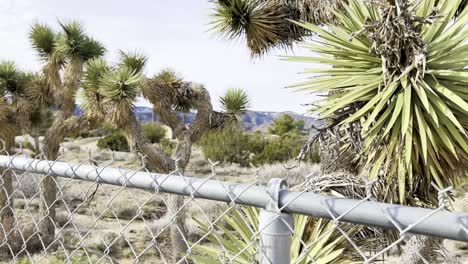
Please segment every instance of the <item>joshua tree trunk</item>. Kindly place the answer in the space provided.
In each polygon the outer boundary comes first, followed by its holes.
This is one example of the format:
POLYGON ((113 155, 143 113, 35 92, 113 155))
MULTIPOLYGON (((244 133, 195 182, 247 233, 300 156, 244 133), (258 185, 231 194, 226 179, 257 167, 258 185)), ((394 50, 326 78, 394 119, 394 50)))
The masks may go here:
POLYGON ((402 248, 403 252, 399 260, 399 263, 412 264, 437 263, 436 255, 434 251, 440 248, 441 244, 441 239, 424 236, 418 235, 412 235, 405 244, 402 248))
MULTIPOLYGON (((62 90, 58 96, 57 101, 59 110, 52 125, 48 130, 44 139, 44 153, 49 161, 53 161, 57 159, 61 143, 65 137, 69 135, 68 127, 63 124, 74 125, 67 123, 68 119, 72 118, 75 110, 75 92, 79 86, 82 75, 83 66, 82 62, 75 61, 69 63, 65 69, 62 90)), ((55 240, 55 223, 56 215, 55 211, 57 188, 57 180, 55 176, 45 176, 41 183, 41 202, 40 207, 43 219, 40 225, 40 229, 43 236, 42 238, 47 247, 55 240)))
MULTIPOLYGON (((143 90, 143 94, 154 106, 155 112, 162 122, 170 127, 178 143, 172 157, 167 156, 162 150, 153 146, 146 138, 141 127, 137 121, 135 116, 131 115, 125 124, 120 126, 123 130, 128 140, 134 144, 136 149, 145 155, 148 167, 151 171, 157 171, 163 173, 167 173, 178 170, 178 173, 183 174, 190 158, 193 143, 197 141, 206 130, 216 128, 220 128, 227 124, 232 117, 224 114, 213 111, 210 97, 208 92, 203 86, 190 83, 184 83, 178 88, 180 94, 190 94, 193 106, 198 111, 194 121, 191 125, 186 125, 172 106, 176 104, 175 99, 167 87, 160 86, 157 82, 153 83, 149 81, 143 90)), ((185 226, 186 210, 183 206, 184 200, 183 196, 173 195, 169 195, 168 207, 170 207, 169 214, 173 213, 174 215, 170 215, 174 221, 171 226, 172 252, 172 263, 177 263, 180 259, 184 257, 187 247, 185 226)), ((112 109, 107 109, 108 114, 112 109)))
POLYGON ((171 234, 172 254, 172 260, 176 262, 180 259, 187 250, 186 235, 185 225, 186 209, 182 207, 184 201, 184 197, 179 195, 169 195, 168 205, 171 211, 176 214, 174 217, 174 221, 170 229, 171 234))
MULTIPOLYGON (((56 176, 44 176, 40 184, 41 196, 40 210, 42 213, 43 220, 40 225, 40 230, 42 234, 42 238, 46 246, 53 242, 55 235, 55 226, 56 212, 55 208, 57 189, 57 180, 56 176)), ((61 141, 63 140, 64 135, 60 134, 58 127, 67 119, 63 113, 58 113, 57 117, 52 126, 49 130, 44 139, 44 153, 49 161, 53 161, 57 159, 61 141)))
MULTIPOLYGON (((184 202, 184 197, 179 195, 169 195, 169 205, 173 213, 177 213, 174 217, 174 223, 171 227, 171 238, 173 250, 173 260, 176 260, 183 256, 184 253, 186 253, 188 246, 186 241, 187 239, 187 234, 185 228, 186 210, 183 206, 184 202)), ((173 159, 177 162, 176 169, 178 169, 178 173, 183 175, 186 167, 190 159, 191 151, 193 140, 189 132, 190 131, 184 131, 180 137, 179 135, 179 141, 176 150, 175 150, 173 159)))
MULTIPOLYGON (((6 259, 10 253, 10 250, 16 250, 16 245, 18 241, 16 237, 15 228, 15 218, 13 208, 14 208, 13 191, 13 172, 10 170, 5 170, 1 169, 0 172, 1 179, 0 180, 0 215, 1 219, 0 236, 0 241, 5 244, 0 248, 0 260, 6 259)), ((14 139, 9 138, 6 143, 5 149, 10 152, 13 145, 14 139)))
MULTIPOLYGON (((53 124, 46 134, 44 141, 44 153, 47 159, 52 161, 57 159, 60 147, 60 143, 64 140, 67 135, 76 133, 82 129, 86 129, 92 127, 93 123, 85 116, 80 117, 70 116, 70 112, 59 112, 53 124)), ((40 225, 40 229, 44 243, 47 245, 53 242, 55 235, 55 225, 54 223, 56 214, 55 210, 57 189, 57 180, 55 176, 45 176, 41 182, 41 200, 43 201, 40 205, 40 211, 41 209, 43 219, 40 225)))
MULTIPOLYGON (((150 170, 165 173, 169 173, 178 169, 178 173, 183 174, 190 157, 192 143, 189 131, 184 131, 185 136, 180 138, 176 149, 172 158, 168 157, 158 149, 153 146, 146 138, 142 130, 135 117, 130 117, 128 125, 124 130, 129 142, 134 142, 134 144, 138 150, 147 156, 147 165, 150 170)), ((169 210, 168 213, 174 213, 173 217, 174 221, 170 227, 172 248, 172 262, 176 264, 187 250, 186 235, 185 227, 186 209, 182 207, 184 200, 183 196, 175 195, 170 195, 168 201, 169 210)))

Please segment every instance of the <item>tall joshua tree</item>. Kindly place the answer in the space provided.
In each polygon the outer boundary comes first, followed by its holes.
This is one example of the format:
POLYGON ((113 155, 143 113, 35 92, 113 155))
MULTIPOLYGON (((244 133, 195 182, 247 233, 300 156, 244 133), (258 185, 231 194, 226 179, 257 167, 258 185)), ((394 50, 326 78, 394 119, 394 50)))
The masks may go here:
MULTIPOLYGON (((129 141, 135 149, 147 157, 147 165, 150 170, 164 173, 168 173, 178 169, 182 174, 190 159, 192 145, 207 131, 213 129, 220 129, 236 123, 239 119, 238 115, 244 112, 248 101, 245 97, 245 93, 239 93, 227 92, 231 95, 224 98, 224 105, 230 105, 225 113, 214 111, 208 90, 202 85, 185 81, 171 70, 164 70, 150 78, 144 77, 142 73, 146 60, 141 54, 121 52, 120 64, 111 67, 102 59, 94 59, 89 62, 85 76, 83 88, 80 92, 83 103, 83 107, 90 118, 98 120, 106 120, 122 130, 129 141), (177 145, 171 156, 166 155, 163 150, 151 144, 144 134, 141 126, 137 121, 133 113, 133 105, 136 98, 141 94, 152 103, 154 110, 158 115, 161 121, 172 129, 174 136, 177 140, 177 145), (190 125, 185 124, 179 114, 181 111, 196 110, 196 117, 190 125)), ((171 227, 171 233, 173 254, 172 258, 175 263, 186 250, 184 223, 185 219, 185 211, 182 197, 174 195, 169 198, 170 212, 178 212, 174 217, 174 223, 171 227)))
MULTIPOLYGON (((47 84, 44 88, 43 94, 50 94, 53 98, 56 112, 52 126, 48 130, 44 139, 44 152, 47 159, 52 160, 56 159, 61 143, 65 137, 75 132, 79 129, 90 126, 91 121, 85 118, 78 118, 73 116, 75 108, 75 95, 80 85, 84 69, 87 61, 94 57, 102 56, 105 50, 103 46, 97 41, 87 35, 82 26, 78 23, 74 21, 63 24, 59 22, 60 32, 54 32, 50 26, 39 24, 33 25, 30 32, 30 39, 33 47, 38 53, 44 64, 43 68, 44 80, 47 84)), ((42 197, 41 210, 43 214, 43 219, 41 219, 41 231, 47 244, 51 243, 54 239, 55 233, 54 223, 55 218, 56 186, 56 179, 51 176, 46 176, 41 183, 41 193, 42 197)))

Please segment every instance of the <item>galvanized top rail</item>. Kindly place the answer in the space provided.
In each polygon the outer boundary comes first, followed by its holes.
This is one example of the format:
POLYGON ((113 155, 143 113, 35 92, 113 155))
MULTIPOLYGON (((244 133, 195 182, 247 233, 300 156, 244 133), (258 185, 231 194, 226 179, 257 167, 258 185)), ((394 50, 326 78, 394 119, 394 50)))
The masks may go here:
MULTIPOLYGON (((468 214, 449 212, 441 206, 436 209, 427 209, 375 202, 370 196, 365 200, 359 200, 340 198, 308 192, 294 192, 286 190, 281 190, 278 200, 281 211, 289 213, 301 214, 333 220, 389 229, 397 229, 402 236, 408 233, 427 235, 468 242, 468 214)), ((262 186, 224 182, 215 180, 195 178, 175 175, 169 175, 112 168, 101 168, 83 164, 74 165, 66 162, 31 159, 25 157, 0 155, 0 168, 15 170, 101 183, 181 195, 238 204, 265 208, 271 200, 270 195, 267 188, 262 186)))

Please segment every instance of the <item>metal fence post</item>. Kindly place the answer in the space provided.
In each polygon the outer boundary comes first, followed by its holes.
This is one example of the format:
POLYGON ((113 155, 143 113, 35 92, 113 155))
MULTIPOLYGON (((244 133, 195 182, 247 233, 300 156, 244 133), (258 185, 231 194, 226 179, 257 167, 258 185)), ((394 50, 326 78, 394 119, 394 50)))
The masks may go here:
POLYGON ((259 221, 260 238, 259 253, 259 264, 290 264, 290 257, 291 237, 293 225, 293 217, 289 214, 280 212, 279 207, 279 197, 281 190, 285 190, 287 187, 286 182, 281 179, 275 178, 270 180, 268 190, 271 200, 266 206, 265 211, 263 208, 260 212, 259 221))

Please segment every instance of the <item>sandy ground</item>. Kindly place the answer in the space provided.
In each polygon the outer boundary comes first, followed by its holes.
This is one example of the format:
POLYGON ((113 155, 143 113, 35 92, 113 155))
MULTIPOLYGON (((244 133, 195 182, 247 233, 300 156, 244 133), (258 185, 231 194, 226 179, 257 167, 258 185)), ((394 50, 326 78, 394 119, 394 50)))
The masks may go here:
MULTIPOLYGON (((170 223, 170 219, 164 217, 167 210, 168 195, 111 186, 98 185, 94 183, 63 179, 58 180, 62 191, 59 197, 58 219, 59 225, 58 229, 63 243, 58 247, 65 248, 68 253, 73 253, 73 263, 82 263, 89 259, 93 262, 101 260, 101 263, 133 263, 133 259, 138 257, 141 263, 164 263, 162 255, 170 258, 169 231, 166 227, 170 223), (102 254, 106 250, 112 258, 105 259, 102 254), (155 244, 154 236, 158 238, 155 244)), ((138 156, 129 153, 114 152, 114 162, 108 163, 112 158, 111 152, 99 150, 96 146, 97 138, 86 138, 62 144, 66 150, 63 159, 75 164, 90 159, 102 166, 106 165, 130 169, 141 169, 141 163, 138 156)), ((18 217, 22 223, 31 223, 41 218, 38 212, 39 200, 36 186, 40 179, 37 175, 17 175, 21 182, 19 186, 22 192, 17 194, 15 206, 21 212, 18 217)), ((187 203, 187 228, 190 240, 195 241, 202 237, 193 218, 215 217, 225 210, 226 204, 197 199, 187 203)), ((257 181, 264 182, 268 180, 262 176, 255 176, 255 169, 229 165, 217 167, 215 180, 250 183, 257 181)), ((211 176, 211 167, 199 150, 195 149, 191 161, 186 171, 186 175, 205 178, 211 176)), ((468 243, 445 240, 444 244, 447 252, 460 263, 468 263, 468 243)), ((468 194, 457 198, 454 204, 455 211, 468 212, 468 194)), ((63 253, 56 256, 52 254, 48 256, 50 263, 62 263, 64 259, 63 253)), ((398 258, 394 256, 388 256, 383 263, 399 263, 398 258)), ((273 167, 264 172, 270 174, 278 173, 282 167, 273 167)), ((29 263, 26 259, 19 263, 29 263)), ((37 255, 32 259, 37 260, 37 255)))

